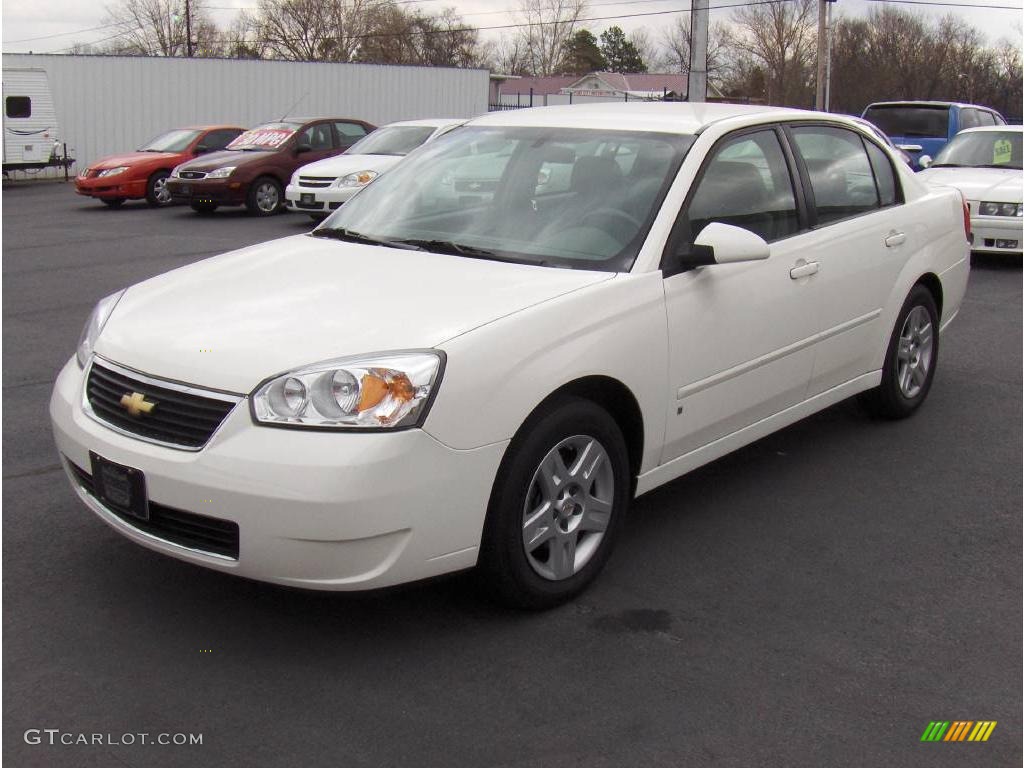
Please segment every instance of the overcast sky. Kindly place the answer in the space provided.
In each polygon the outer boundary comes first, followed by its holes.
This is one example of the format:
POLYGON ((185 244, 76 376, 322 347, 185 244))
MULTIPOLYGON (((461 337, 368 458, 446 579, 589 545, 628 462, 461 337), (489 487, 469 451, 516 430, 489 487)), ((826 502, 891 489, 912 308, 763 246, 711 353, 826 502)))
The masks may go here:
MULTIPOLYGON (((92 29, 103 24, 105 2, 92 0, 2 0, 2 35, 4 52, 58 52, 76 42, 95 42, 112 34, 108 29, 92 29)), ((1013 6, 1015 11, 986 8, 936 7, 924 5, 903 5, 899 7, 935 16, 953 13, 961 16, 984 33, 991 43, 1005 37, 1021 43, 1022 0, 935 0, 935 2, 958 2, 979 6, 990 5, 1013 6)), ((416 4, 425 9, 453 7, 471 24, 482 27, 514 23, 514 15, 507 10, 518 6, 518 0, 417 0, 416 4)), ((621 2, 606 0, 592 0, 588 17, 609 17, 689 8, 689 0, 628 0, 621 2)), ((597 33, 616 23, 627 31, 645 26, 656 38, 658 31, 679 13, 587 21, 584 25, 597 33)), ((206 0, 217 24, 227 26, 240 8, 255 8, 257 0, 206 0)), ((840 0, 833 8, 837 15, 862 16, 874 4, 868 0, 840 0)), ((729 10, 720 9, 711 11, 712 20, 728 18, 729 10)), ((711 6, 742 2, 742 0, 711 0, 711 6)), ((487 38, 511 32, 505 30, 482 32, 487 38)))

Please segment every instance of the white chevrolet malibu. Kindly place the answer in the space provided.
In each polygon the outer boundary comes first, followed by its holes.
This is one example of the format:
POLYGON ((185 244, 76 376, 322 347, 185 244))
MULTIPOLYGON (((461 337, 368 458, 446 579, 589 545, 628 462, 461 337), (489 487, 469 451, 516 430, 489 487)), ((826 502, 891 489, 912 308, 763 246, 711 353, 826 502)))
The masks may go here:
POLYGON ((421 145, 442 135, 466 121, 451 119, 425 119, 392 123, 379 128, 358 141, 342 154, 304 165, 293 174, 285 192, 286 206, 290 209, 306 213, 316 220, 322 219, 345 203, 354 195, 421 145))
POLYGON ((1007 254, 1020 257, 1024 251, 1024 179, 1022 143, 1024 127, 1004 126, 970 128, 961 132, 940 151, 933 161, 925 156, 921 161, 927 169, 919 173, 919 178, 929 184, 947 185, 958 189, 969 203, 974 252, 1007 254))
POLYGON ((884 417, 906 417, 920 408, 934 380, 942 331, 958 312, 970 272, 963 200, 955 189, 926 187, 868 131, 840 116, 790 110, 725 105, 644 103, 555 107, 490 114, 426 145, 341 208, 314 231, 223 254, 147 280, 99 301, 55 387, 50 408, 57 446, 76 494, 103 522, 143 546, 226 573, 306 588, 348 591, 380 587, 478 566, 482 581, 511 603, 540 608, 569 598, 593 579, 606 563, 632 498, 855 393, 884 417))

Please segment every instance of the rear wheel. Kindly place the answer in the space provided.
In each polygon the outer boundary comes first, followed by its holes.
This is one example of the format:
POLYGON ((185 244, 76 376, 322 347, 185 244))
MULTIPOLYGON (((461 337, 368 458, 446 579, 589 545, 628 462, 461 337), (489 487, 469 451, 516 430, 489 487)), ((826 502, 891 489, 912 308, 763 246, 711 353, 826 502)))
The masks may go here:
POLYGON ((608 413, 588 400, 566 396, 529 420, 513 441, 499 471, 491 496, 480 561, 489 589, 502 601, 517 607, 540 609, 554 606, 577 595, 597 576, 610 555, 619 525, 629 503, 630 487, 628 456, 620 429, 608 413))
POLYGON ((118 208, 122 206, 125 202, 125 198, 101 198, 102 202, 106 205, 111 208, 118 208))
POLYGON ((887 418, 896 419, 908 417, 923 403, 927 396, 934 378, 939 353, 938 313, 932 293, 923 285, 918 284, 911 291, 902 307, 891 335, 884 364, 882 381, 879 386, 861 396, 861 401, 871 413, 887 418))
POLYGON ((280 184, 277 180, 270 177, 260 177, 251 184, 248 191, 246 205, 250 213, 255 216, 267 216, 275 214, 281 209, 283 198, 283 192, 280 184))
POLYGON ((172 201, 171 195, 167 185, 167 180, 171 174, 166 170, 160 170, 152 174, 148 179, 146 191, 146 199, 148 204, 152 207, 159 207, 169 205, 172 201))
POLYGON ((190 207, 196 212, 202 214, 209 214, 216 210, 217 204, 213 203, 191 202, 190 207))

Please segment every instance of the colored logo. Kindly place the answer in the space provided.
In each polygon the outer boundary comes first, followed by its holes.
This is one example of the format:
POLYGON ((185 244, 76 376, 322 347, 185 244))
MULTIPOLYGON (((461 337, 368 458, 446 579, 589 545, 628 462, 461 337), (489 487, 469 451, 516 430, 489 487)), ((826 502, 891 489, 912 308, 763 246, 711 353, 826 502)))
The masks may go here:
POLYGON ((931 721, 920 738, 922 742, 932 742, 943 741, 952 742, 975 741, 979 742, 988 740, 996 725, 997 721, 931 721))
POLYGON ((132 393, 123 395, 120 401, 120 405, 126 409, 131 416, 137 417, 143 414, 147 414, 151 412, 156 404, 145 399, 144 395, 133 391, 132 393))

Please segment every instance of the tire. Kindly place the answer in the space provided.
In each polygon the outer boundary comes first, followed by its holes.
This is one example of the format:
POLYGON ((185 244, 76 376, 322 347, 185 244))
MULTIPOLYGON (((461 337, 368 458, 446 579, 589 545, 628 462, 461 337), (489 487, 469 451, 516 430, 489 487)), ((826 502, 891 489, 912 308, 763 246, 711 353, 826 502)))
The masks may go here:
POLYGON ((632 489, 626 444, 618 426, 608 413, 590 401, 575 397, 562 397, 535 413, 517 433, 503 459, 491 495, 481 548, 480 565, 486 587, 499 601, 517 608, 544 609, 563 603, 578 594, 598 575, 608 559, 630 499, 632 489), (599 460, 594 466, 588 456, 599 460))
POLYGON ((101 198, 101 201, 107 206, 114 209, 120 208, 125 202, 125 198, 101 198))
POLYGON ((909 417, 921 406, 927 396, 934 378, 939 352, 938 314, 933 295, 925 286, 919 284, 914 286, 901 308, 891 335, 884 362, 882 381, 878 387, 861 395, 861 402, 871 414, 885 418, 898 419, 909 417))
POLYGON ((250 214, 254 216, 268 216, 277 214, 282 208, 284 197, 283 190, 280 183, 272 177, 265 176, 258 178, 251 183, 247 193, 246 206, 250 214))
POLYGON ((170 172, 166 170, 160 170, 153 173, 149 178, 147 182, 146 193, 146 201, 152 207, 162 207, 171 204, 172 200, 169 190, 166 187, 166 182, 170 175, 170 172))
POLYGON ((194 212, 201 214, 209 214, 215 211, 218 206, 214 203, 209 203, 191 202, 190 206, 194 212))

